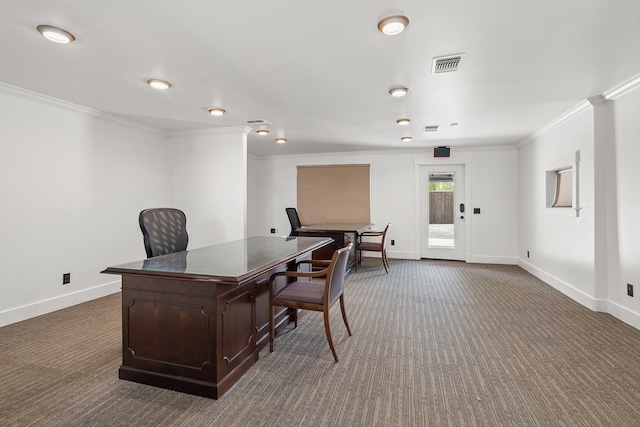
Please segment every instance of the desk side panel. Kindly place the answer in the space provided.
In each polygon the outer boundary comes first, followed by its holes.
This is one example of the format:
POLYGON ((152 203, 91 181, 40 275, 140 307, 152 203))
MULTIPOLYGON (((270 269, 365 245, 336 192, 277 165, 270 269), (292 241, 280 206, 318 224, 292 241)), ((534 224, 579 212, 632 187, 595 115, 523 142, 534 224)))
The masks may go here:
POLYGON ((215 343, 214 339, 216 326, 215 284, 153 277, 135 276, 123 276, 122 308, 123 330, 123 365, 138 369, 156 372, 162 374, 211 381, 215 379, 215 343))

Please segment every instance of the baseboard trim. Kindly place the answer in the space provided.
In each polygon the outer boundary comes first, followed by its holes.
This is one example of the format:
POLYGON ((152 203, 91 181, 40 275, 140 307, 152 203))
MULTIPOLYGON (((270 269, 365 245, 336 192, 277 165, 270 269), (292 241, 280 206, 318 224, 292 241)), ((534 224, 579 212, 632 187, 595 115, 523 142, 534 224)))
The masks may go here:
MULTIPOLYGON (((395 251, 389 250, 389 247, 387 247, 387 258, 392 259, 414 259, 414 252, 402 251, 395 251)), ((380 252, 374 252, 362 251, 363 256, 375 258, 375 257, 380 258, 381 256, 380 252)))
POLYGON ((594 311, 603 311, 602 309, 606 307, 602 302, 593 298, 587 294, 564 281, 529 263, 522 259, 518 259, 517 265, 538 278, 582 305, 594 311))
POLYGON ((75 305, 120 292, 121 288, 121 281, 118 280, 90 288, 81 290, 23 306, 13 308, 0 312, 0 327, 15 323, 75 305))
POLYGON ((607 300, 599 299, 594 298, 577 289, 566 282, 530 264, 522 259, 518 259, 517 265, 577 302, 594 311, 607 313, 639 330, 640 328, 640 314, 618 304, 607 300))
POLYGON ((610 314, 620 320, 640 330, 640 314, 632 311, 625 307, 621 306, 616 303, 608 302, 608 308, 606 312, 610 314))
POLYGON ((517 265, 518 259, 514 257, 510 257, 488 256, 472 256, 470 262, 473 263, 496 264, 517 265))

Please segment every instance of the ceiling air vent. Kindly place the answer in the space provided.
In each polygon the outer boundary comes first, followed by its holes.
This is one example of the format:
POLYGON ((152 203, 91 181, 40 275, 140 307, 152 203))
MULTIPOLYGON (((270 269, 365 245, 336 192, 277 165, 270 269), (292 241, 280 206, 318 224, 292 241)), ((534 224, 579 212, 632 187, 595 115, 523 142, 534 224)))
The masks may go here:
POLYGON ((438 57, 433 58, 432 73, 444 73, 458 71, 462 58, 464 54, 456 54, 458 55, 453 55, 438 57))
POLYGON ((270 125, 272 124, 268 121, 263 119, 255 119, 251 120, 246 120, 246 123, 250 125, 270 125))
POLYGON ((439 130, 439 125, 428 125, 424 126, 424 132, 435 132, 439 130))

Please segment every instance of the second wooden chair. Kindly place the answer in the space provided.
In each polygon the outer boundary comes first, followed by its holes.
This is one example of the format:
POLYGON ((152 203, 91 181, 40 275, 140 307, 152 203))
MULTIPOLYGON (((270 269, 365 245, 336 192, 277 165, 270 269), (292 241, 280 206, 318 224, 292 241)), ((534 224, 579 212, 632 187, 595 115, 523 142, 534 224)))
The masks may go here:
POLYGON ((362 251, 379 252, 381 253, 382 262, 386 272, 388 273, 389 265, 386 254, 386 245, 387 233, 391 224, 389 222, 383 231, 365 231, 358 236, 358 242, 356 248, 356 267, 360 263, 362 255, 362 251), (362 241, 363 237, 378 237, 381 239, 377 241, 362 241))

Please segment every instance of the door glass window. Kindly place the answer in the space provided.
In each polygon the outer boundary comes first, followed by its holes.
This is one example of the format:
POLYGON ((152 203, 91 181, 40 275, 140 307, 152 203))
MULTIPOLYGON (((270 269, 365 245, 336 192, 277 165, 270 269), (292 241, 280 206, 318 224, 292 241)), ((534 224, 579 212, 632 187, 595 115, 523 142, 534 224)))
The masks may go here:
POLYGON ((429 233, 428 246, 436 248, 455 248, 454 217, 454 192, 455 182, 453 173, 431 173, 429 176, 429 233))

